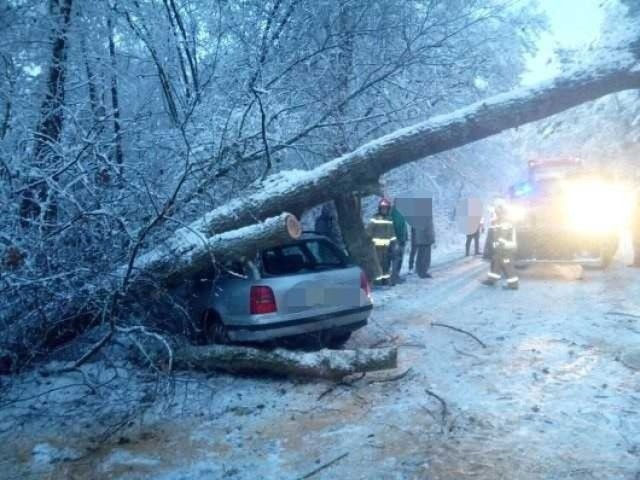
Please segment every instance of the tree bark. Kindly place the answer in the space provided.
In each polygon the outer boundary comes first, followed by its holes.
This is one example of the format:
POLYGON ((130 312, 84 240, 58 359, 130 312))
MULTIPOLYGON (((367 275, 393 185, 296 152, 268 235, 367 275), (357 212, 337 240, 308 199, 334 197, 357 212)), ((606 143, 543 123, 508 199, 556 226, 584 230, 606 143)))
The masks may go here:
POLYGON ((206 214, 188 227, 210 235, 253 223, 256 218, 264 218, 294 209, 308 209, 337 197, 346 192, 357 191, 362 184, 375 184, 383 174, 402 165, 483 139, 509 129, 545 118, 584 103, 618 91, 640 88, 640 66, 630 53, 615 52, 615 61, 591 66, 538 85, 494 96, 448 114, 439 115, 419 124, 401 129, 366 144, 351 152, 309 171, 289 171, 268 176, 254 194, 245 195, 206 214))
POLYGON ((148 294, 159 288, 172 286, 175 282, 193 273, 212 267, 214 263, 226 259, 236 259, 253 255, 258 248, 267 248, 298 238, 301 233, 301 226, 297 219, 288 212, 260 223, 208 238, 194 232, 188 233, 184 231, 172 237, 152 251, 139 257, 129 265, 120 267, 108 279, 79 291, 73 300, 66 304, 49 304, 40 311, 41 315, 21 319, 8 331, 0 337, 0 373, 11 373, 55 347, 75 337, 78 333, 100 321, 99 303, 101 299, 106 299, 115 292, 121 291, 122 303, 137 301, 141 298, 148 298, 148 294), (121 286, 126 278, 126 287, 123 292, 121 286))
POLYGON ((0 127, 0 140, 3 140, 9 130, 12 118, 12 99, 15 82, 15 69, 12 58, 7 55, 0 54, 0 58, 4 64, 5 74, 7 79, 8 87, 7 91, 4 92, 5 101, 3 117, 0 127))
POLYGON ((361 203, 359 195, 354 193, 341 195, 334 200, 338 216, 338 221, 340 226, 343 239, 349 253, 363 270, 371 282, 380 276, 382 272, 380 264, 371 240, 367 235, 365 226, 362 219, 361 210, 361 203))
MULTIPOLYGON (((361 194, 354 192, 346 192, 334 199, 338 215, 338 221, 346 248, 355 261, 365 272, 371 282, 383 273, 373 244, 366 232, 362 217, 361 202, 361 194)), ((338 125, 337 129, 337 140, 335 144, 336 156, 343 155, 349 151, 349 136, 346 120, 348 116, 349 98, 354 68, 354 34, 355 28, 353 17, 352 6, 346 1, 340 7, 338 22, 340 34, 344 39, 342 47, 338 52, 336 64, 336 101, 339 105, 335 115, 335 119, 338 125)))
MULTIPOLYGON (((47 78, 47 92, 41 107, 40 120, 36 129, 34 153, 34 166, 41 168, 46 168, 46 161, 56 154, 51 146, 59 141, 64 119, 64 113, 65 91, 67 35, 71 20, 72 0, 52 0, 52 7, 61 17, 59 28, 54 34, 51 63, 47 78)), ((28 226, 29 220, 41 216, 46 224, 52 224, 57 219, 57 207, 56 202, 49 193, 46 182, 40 180, 36 186, 26 189, 21 197, 20 214, 23 226, 28 226), (41 204, 45 204, 44 213, 41 204)))
MULTIPOLYGON (((211 237, 206 237, 196 232, 181 231, 153 250, 137 258, 132 266, 133 276, 129 282, 129 288, 136 288, 137 284, 146 284, 145 278, 152 278, 163 285, 170 285, 192 274, 212 267, 221 260, 240 259, 253 256, 258 250, 285 243, 300 236, 302 229, 296 217, 288 212, 260 223, 211 237)), ((122 267, 117 277, 122 278, 129 267, 122 267)))
POLYGON ((122 177, 123 171, 124 157, 122 145, 122 139, 120 118, 119 101, 117 81, 117 65, 113 35, 113 27, 110 15, 107 19, 107 23, 109 34, 109 54, 111 66, 111 97, 112 103, 115 152, 115 162, 117 166, 118 175, 122 177))
MULTIPOLYGON (((215 370, 233 373, 268 373, 283 376, 308 377, 338 380, 355 373, 392 369, 397 368, 397 348, 388 348, 345 350, 331 350, 325 349, 315 352, 293 351, 279 348, 269 351, 249 347, 218 345, 210 346, 185 346, 175 351, 173 357, 173 366, 178 369, 191 369, 209 371, 215 370)), ((161 358, 166 358, 166 352, 160 352, 161 358)))
POLYGON ((87 49, 86 38, 83 34, 81 37, 81 46, 87 79, 87 83, 90 106, 94 122, 98 122, 102 116, 99 112, 99 103, 95 76, 92 70, 91 63, 87 49))

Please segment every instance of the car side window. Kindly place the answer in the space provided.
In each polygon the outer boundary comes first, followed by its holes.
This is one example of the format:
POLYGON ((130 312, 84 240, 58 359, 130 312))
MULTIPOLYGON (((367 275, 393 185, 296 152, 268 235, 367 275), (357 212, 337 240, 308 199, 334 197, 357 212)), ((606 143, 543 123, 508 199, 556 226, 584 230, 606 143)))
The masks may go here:
POLYGON ((262 252, 262 268, 264 273, 268 275, 287 275, 308 272, 320 269, 345 267, 348 263, 346 258, 340 253, 339 249, 329 242, 322 240, 311 240, 273 248, 262 252))
POLYGON ((300 255, 305 256, 304 252, 300 247, 300 245, 292 245, 290 246, 286 246, 281 248, 282 255, 287 256, 296 255, 300 255))
POLYGON ((339 267, 344 266, 344 259, 340 257, 335 247, 327 242, 323 241, 310 241, 305 244, 313 256, 315 264, 325 266, 332 266, 339 267))
POLYGON ((298 245, 288 245, 271 249, 263 252, 262 259, 263 269, 265 273, 272 275, 279 275, 294 274, 299 272, 305 268, 308 264, 309 260, 302 248, 298 245))

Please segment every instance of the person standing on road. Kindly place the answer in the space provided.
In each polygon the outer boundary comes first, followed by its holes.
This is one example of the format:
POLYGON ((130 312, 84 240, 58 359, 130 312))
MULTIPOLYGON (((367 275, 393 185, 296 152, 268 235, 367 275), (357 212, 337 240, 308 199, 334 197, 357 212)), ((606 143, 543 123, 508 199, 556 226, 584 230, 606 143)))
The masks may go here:
POLYGON ((393 221, 390 215, 391 211, 391 202, 386 198, 382 198, 379 203, 377 214, 372 217, 367 226, 367 233, 374 245, 377 258, 381 268, 382 273, 374 281, 374 283, 381 284, 389 282, 391 277, 389 272, 391 265, 390 251, 393 243, 396 239, 393 221))
MULTIPOLYGON (((411 228, 411 252, 410 256, 415 258, 415 266, 417 275, 421 278, 432 278, 429 269, 431 265, 431 251, 432 247, 435 243, 435 232, 433 220, 433 215, 426 216, 426 223, 420 226, 411 228)), ((413 263, 410 258, 410 264, 413 263)))
POLYGON ((474 255, 480 255, 479 245, 480 235, 482 233, 484 233, 484 221, 481 219, 476 231, 474 233, 466 235, 465 254, 468 257, 470 254, 470 249, 472 241, 474 242, 474 255))
POLYGON ((511 223, 506 221, 506 207, 502 202, 495 206, 496 221, 492 228, 492 249, 490 269, 486 278, 483 282, 485 285, 494 286, 502 277, 506 278, 506 288, 516 290, 519 288, 519 279, 517 275, 513 264, 517 243, 515 227, 511 223))
POLYGON ((404 217, 397 208, 394 201, 390 216, 394 226, 395 240, 391 245, 390 258, 391 256, 391 284, 394 285, 405 281, 399 277, 402 265, 406 243, 408 239, 408 235, 406 221, 404 217))
POLYGON ((474 242, 474 254, 479 256, 480 252, 479 244, 480 236, 484 231, 483 216, 483 209, 481 201, 479 199, 471 197, 472 198, 463 198, 459 200, 454 211, 454 217, 460 231, 466 236, 465 251, 465 255, 467 258, 470 254, 471 243, 474 242))

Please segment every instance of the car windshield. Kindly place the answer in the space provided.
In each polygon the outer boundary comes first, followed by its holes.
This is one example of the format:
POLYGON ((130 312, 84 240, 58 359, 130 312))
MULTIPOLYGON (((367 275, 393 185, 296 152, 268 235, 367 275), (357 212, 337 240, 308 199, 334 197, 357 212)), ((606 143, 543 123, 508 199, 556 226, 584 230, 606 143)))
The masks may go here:
POLYGON ((261 255, 263 272, 268 275, 284 275, 302 273, 324 269, 343 268, 348 265, 348 258, 334 244, 322 239, 313 239, 276 247, 263 251, 261 255))

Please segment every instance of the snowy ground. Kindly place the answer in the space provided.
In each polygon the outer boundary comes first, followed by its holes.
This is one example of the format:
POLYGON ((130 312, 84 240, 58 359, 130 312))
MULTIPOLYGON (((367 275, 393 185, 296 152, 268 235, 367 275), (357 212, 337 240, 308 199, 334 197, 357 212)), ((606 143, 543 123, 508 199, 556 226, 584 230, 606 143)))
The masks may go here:
MULTIPOLYGON (((371 323, 350 341, 351 347, 392 344, 400 346, 400 364, 397 371, 371 374, 352 383, 336 384, 233 377, 224 375, 179 377, 174 381, 169 399, 147 405, 145 399, 157 385, 141 373, 120 371, 111 388, 93 393, 86 386, 56 390, 51 394, 10 404, 4 399, 29 396, 71 383, 84 383, 77 373, 58 378, 28 378, 6 388, 0 413, 0 478, 63 478, 252 479, 259 478, 502 479, 635 479, 640 471, 640 378, 634 356, 640 332, 640 272, 626 267, 623 257, 608 271, 584 270, 578 267, 536 266, 522 272, 522 289, 515 292, 481 286, 486 266, 480 259, 448 258, 433 269, 433 280, 421 280, 411 275, 405 285, 376 292, 376 308, 371 323), (486 344, 485 348, 468 336, 443 327, 431 326, 431 322, 445 323, 471 332, 486 344), (95 437, 110 427, 117 430, 105 444, 95 437), (91 406, 107 403, 111 406, 97 415, 91 406), (127 388, 138 400, 127 405, 127 388), (408 370, 405 376, 394 381, 383 381, 408 370), (131 414, 130 406, 147 406, 131 414)), ((85 369, 93 384, 110 375, 113 369, 91 376, 93 365, 85 369)))

